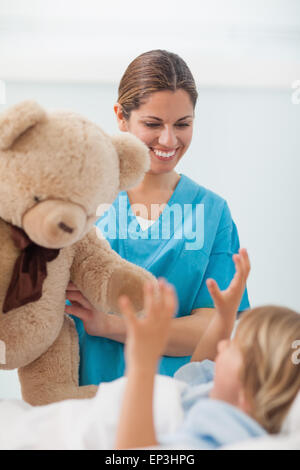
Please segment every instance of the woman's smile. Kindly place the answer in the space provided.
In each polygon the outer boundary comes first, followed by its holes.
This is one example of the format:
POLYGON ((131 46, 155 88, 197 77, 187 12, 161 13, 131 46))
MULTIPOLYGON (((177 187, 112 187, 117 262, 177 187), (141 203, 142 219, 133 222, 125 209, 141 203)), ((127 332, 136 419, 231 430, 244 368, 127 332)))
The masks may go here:
POLYGON ((149 147, 151 152, 151 155, 161 161, 171 161, 175 159, 178 154, 178 149, 179 151, 180 147, 170 150, 165 150, 149 147))

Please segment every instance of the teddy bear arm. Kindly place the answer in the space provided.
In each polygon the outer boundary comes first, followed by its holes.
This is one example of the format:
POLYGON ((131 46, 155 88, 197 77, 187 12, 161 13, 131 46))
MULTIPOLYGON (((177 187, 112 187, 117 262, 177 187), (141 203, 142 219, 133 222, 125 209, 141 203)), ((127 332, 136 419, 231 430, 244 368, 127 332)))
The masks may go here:
POLYGON ((78 245, 71 269, 71 279, 89 301, 98 309, 104 312, 109 312, 120 313, 118 303, 118 298, 123 294, 129 297, 137 311, 142 310, 144 301, 143 297, 143 286, 146 280, 150 280, 156 285, 156 279, 151 273, 140 267, 125 260, 114 251, 106 240, 99 239, 94 231, 91 231, 78 245))
POLYGON ((109 302, 107 297, 107 293, 109 281, 113 272, 120 263, 122 263, 122 258, 115 252, 111 248, 109 243, 104 239, 98 239, 95 232, 91 231, 81 240, 75 246, 75 252, 72 265, 70 271, 70 279, 82 293, 92 304, 96 308, 102 311, 106 312, 110 310, 109 302))

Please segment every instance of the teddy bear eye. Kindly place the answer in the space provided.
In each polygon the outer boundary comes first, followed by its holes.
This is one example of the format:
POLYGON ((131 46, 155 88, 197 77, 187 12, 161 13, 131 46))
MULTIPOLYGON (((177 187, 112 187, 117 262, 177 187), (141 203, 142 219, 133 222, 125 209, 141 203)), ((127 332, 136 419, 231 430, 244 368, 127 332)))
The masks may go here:
POLYGON ((36 202, 40 202, 40 197, 36 196, 34 196, 34 201, 36 202))

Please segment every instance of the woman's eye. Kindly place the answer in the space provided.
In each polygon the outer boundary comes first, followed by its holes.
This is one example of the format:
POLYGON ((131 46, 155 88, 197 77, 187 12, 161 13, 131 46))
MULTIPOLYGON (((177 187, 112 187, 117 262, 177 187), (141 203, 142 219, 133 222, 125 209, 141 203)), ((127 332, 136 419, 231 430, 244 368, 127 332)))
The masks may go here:
POLYGON ((146 123, 144 124, 148 127, 153 127, 151 128, 155 127, 159 127, 161 125, 158 123, 146 123))
MULTIPOLYGON (((145 123, 146 126, 152 128, 158 127, 162 124, 156 123, 145 123)), ((191 125, 187 123, 179 123, 174 125, 177 127, 181 127, 179 128, 186 127, 190 126, 191 125)))

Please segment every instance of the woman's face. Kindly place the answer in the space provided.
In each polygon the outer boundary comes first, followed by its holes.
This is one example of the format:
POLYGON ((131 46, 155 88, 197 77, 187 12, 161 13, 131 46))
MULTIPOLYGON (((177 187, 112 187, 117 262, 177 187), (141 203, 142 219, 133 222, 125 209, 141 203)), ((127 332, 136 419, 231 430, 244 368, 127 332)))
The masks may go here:
POLYGON ((127 131, 133 134, 148 146, 150 151, 151 165, 149 173, 158 174, 169 172, 173 170, 188 148, 192 139, 194 112, 192 103, 188 94, 185 90, 179 89, 174 92, 169 90, 152 93, 144 104, 137 109, 132 111, 129 120, 124 120, 121 110, 121 106, 117 103, 115 106, 115 111, 117 115, 119 127, 121 131, 127 131))

